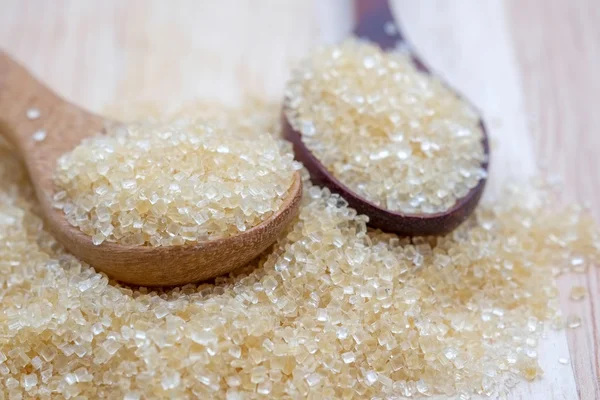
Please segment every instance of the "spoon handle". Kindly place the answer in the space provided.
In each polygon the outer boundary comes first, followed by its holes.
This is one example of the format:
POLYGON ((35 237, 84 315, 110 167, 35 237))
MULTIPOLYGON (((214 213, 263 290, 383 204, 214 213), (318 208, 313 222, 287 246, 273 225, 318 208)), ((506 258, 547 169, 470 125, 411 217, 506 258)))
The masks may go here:
POLYGON ((362 38, 375 43, 384 50, 388 51, 401 48, 408 51, 414 64, 421 72, 430 73, 431 71, 413 50, 399 28, 399 24, 395 22, 389 4, 389 0, 355 0, 355 5, 356 25, 353 32, 355 36, 362 38))
POLYGON ((0 49, 0 133, 13 145, 25 162, 36 187, 46 189, 52 189, 52 176, 57 158, 74 147, 85 136, 90 134, 91 130, 100 131, 104 125, 103 119, 85 111, 65 101, 36 79, 25 69, 0 49))
POLYGON ((389 0, 355 0, 355 7, 356 25, 354 31, 354 35, 376 43, 384 50, 390 50, 395 48, 400 44, 406 42, 398 26, 395 22, 389 4, 389 0))
POLYGON ((35 146, 36 142, 33 138, 34 133, 43 129, 50 113, 54 111, 57 105, 64 103, 46 87, 37 81, 31 74, 4 52, 0 50, 0 119, 1 129, 0 133, 24 155, 35 146))

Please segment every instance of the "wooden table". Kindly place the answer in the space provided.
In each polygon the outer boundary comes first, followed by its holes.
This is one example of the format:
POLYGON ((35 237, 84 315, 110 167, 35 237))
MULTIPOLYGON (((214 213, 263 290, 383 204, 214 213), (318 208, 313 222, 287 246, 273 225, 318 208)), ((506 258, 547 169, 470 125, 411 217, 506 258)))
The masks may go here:
MULTIPOLYGON (((200 97, 235 102, 245 93, 257 93, 279 99, 291 63, 317 43, 337 41, 352 28, 353 10, 350 0, 170 0, 0 0, 0 46, 25 64, 53 88, 70 100, 100 112, 105 104, 145 100, 176 101, 200 97)), ((600 5, 597 0, 485 0, 394 0, 394 9, 407 35, 431 66, 482 109, 491 131, 494 156, 488 196, 493 195, 505 180, 532 174, 541 167, 566 179, 564 187, 576 200, 591 202, 597 221, 600 214, 600 149, 600 77, 600 5)), ((585 275, 565 277, 559 281, 563 311, 580 315, 584 321, 581 328, 549 334, 539 349, 544 378, 533 383, 517 385, 512 395, 514 399, 600 399, 600 270, 593 268, 585 275), (582 303, 569 301, 569 290, 576 283, 586 286, 591 294, 582 303), (570 355, 571 365, 560 365, 557 358, 570 355)))

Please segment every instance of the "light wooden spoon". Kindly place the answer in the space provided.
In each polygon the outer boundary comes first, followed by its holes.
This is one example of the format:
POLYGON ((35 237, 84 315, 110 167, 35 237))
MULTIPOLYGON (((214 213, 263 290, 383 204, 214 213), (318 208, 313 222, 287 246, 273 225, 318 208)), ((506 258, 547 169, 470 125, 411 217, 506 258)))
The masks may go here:
POLYGON ((31 74, 0 50, 0 131, 16 149, 25 162, 45 219, 47 226, 57 240, 76 256, 114 279, 131 284, 147 286, 163 286, 178 285, 210 278, 229 272, 251 261, 272 244, 298 213, 302 191, 300 174, 296 173, 291 187, 279 211, 267 220, 243 233, 229 238, 200 242, 190 245, 164 247, 128 246, 105 242, 98 246, 94 245, 90 237, 68 223, 62 211, 52 207, 52 197, 54 190, 53 176, 57 160, 63 154, 73 149, 83 138, 104 132, 106 124, 111 122, 65 101, 35 79, 31 74), (46 131, 46 138, 40 142, 33 139, 34 133, 41 130, 46 131), (31 110, 39 110, 38 118, 31 110))

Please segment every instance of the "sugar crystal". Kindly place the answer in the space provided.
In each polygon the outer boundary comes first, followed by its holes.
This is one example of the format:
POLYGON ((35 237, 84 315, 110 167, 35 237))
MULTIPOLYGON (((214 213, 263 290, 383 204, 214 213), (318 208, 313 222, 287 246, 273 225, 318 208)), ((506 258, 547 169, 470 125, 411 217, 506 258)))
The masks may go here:
POLYGON ((37 374, 34 373, 26 375, 23 378, 23 388, 27 391, 31 390, 34 387, 38 384, 38 379, 37 374))
POLYGON ((343 362, 347 364, 354 362, 356 359, 355 354, 352 352, 346 352, 341 355, 342 357, 343 362))
POLYGON ((566 323, 569 328, 577 328, 581 326, 581 323, 582 321, 580 316, 572 314, 567 317, 566 323))
POLYGON ((26 115, 29 120, 34 120, 38 119, 41 115, 40 110, 36 108, 30 108, 26 111, 26 115))
POLYGON ((312 387, 318 385, 321 381, 321 375, 317 373, 311 373, 306 377, 306 381, 309 386, 312 387))
POLYGON ((575 301, 579 301, 584 299, 587 294, 587 290, 585 287, 581 286, 573 286, 571 289, 570 296, 571 300, 575 301))
POLYGON ((41 142, 45 140, 47 135, 47 134, 45 130, 38 130, 32 134, 32 139, 37 142, 41 142))
POLYGON ((376 371, 370 370, 371 371, 367 371, 365 375, 365 378, 367 385, 371 386, 372 385, 378 380, 378 375, 376 371))
POLYGON ((180 375, 178 372, 174 371, 169 371, 163 375, 161 382, 161 384, 164 390, 167 390, 175 388, 180 385, 180 375))

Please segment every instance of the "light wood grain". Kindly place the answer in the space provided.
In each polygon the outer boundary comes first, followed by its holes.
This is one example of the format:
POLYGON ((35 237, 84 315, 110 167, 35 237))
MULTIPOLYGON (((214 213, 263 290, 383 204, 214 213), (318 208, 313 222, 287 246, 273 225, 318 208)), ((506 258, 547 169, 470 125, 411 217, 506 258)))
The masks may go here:
MULTIPOLYGON (((150 1, 0 0, 0 46, 7 49, 67 98, 98 112, 104 104, 149 99, 180 101, 194 97, 217 98, 234 103, 246 92, 256 92, 278 99, 292 62, 317 43, 340 39, 351 29, 350 1, 251 0, 191 1, 150 1)), ((592 202, 598 219, 600 207, 600 161, 594 152, 600 150, 598 130, 600 114, 595 109, 599 103, 600 38, 597 0, 570 2, 563 0, 452 0, 394 0, 395 8, 408 36, 431 66, 481 108, 491 133, 493 158, 486 196, 493 196, 508 178, 534 174, 545 159, 550 170, 570 178, 564 189, 582 200, 592 202)), ((545 372, 544 378, 531 384, 520 383, 511 393, 511 399, 598 399, 598 348, 600 281, 597 267, 586 276, 572 277, 560 283, 565 313, 576 312, 584 316, 584 325, 579 330, 550 332, 540 347, 540 361, 545 372), (576 281, 588 286, 592 294, 583 304, 567 301, 569 288, 576 281), (559 365, 558 358, 570 354, 572 365, 559 365)))
MULTIPOLYGON (((590 205, 596 221, 600 221, 600 161, 598 155, 600 148, 600 114, 597 109, 600 101, 600 5, 596 0, 584 0, 573 2, 555 0, 541 1, 537 0, 509 1, 508 12, 517 58, 519 62, 526 109, 529 115, 529 132, 533 141, 535 157, 549 174, 557 175, 563 179, 564 190, 570 196, 590 205)), ((583 328, 568 331, 567 335, 580 398, 585 399, 600 399, 600 269, 592 266, 586 275, 564 276, 559 281, 562 307, 565 314, 581 315, 583 321, 583 328), (582 303, 569 300, 570 288, 575 285, 581 285, 587 288, 589 295, 582 303)))

